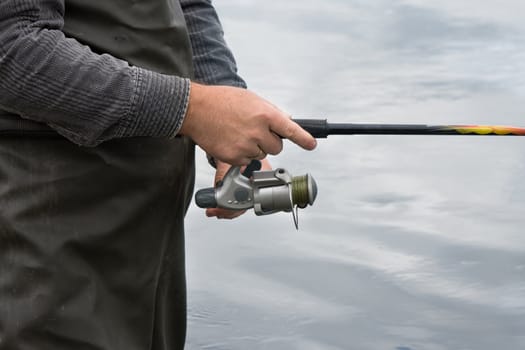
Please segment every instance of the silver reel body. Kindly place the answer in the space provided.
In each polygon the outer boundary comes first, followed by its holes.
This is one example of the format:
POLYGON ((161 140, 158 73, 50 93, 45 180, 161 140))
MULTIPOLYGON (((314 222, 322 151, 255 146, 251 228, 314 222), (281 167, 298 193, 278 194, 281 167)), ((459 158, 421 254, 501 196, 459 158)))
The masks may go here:
POLYGON ((256 215, 267 215, 283 211, 293 213, 295 226, 298 227, 297 208, 304 208, 308 205, 312 205, 317 195, 317 186, 312 176, 308 174, 301 176, 294 177, 286 170, 281 168, 268 171, 260 171, 260 161, 253 161, 242 174, 241 169, 238 165, 231 168, 216 188, 207 188, 198 191, 195 196, 197 205, 202 208, 209 208, 214 207, 235 210, 245 210, 253 207, 256 215))

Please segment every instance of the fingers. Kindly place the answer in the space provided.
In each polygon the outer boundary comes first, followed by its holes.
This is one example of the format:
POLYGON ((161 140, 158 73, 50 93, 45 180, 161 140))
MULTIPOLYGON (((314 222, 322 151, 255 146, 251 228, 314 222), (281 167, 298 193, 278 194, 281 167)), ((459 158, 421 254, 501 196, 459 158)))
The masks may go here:
POLYGON ((217 161, 216 164, 216 169, 214 181, 215 186, 219 181, 223 181, 222 180, 231 166, 229 164, 219 161, 217 161))
POLYGON ((230 163, 227 159, 225 162, 229 164, 232 163, 230 164, 245 166, 249 165, 253 160, 261 160, 266 158, 268 154, 261 146, 256 146, 254 147, 250 147, 254 150, 253 151, 245 152, 246 155, 239 161, 235 160, 235 159, 231 162, 230 163))
POLYGON ((187 112, 179 133, 189 137, 204 150, 215 158, 236 165, 245 165, 254 159, 263 159, 267 154, 276 155, 282 151, 283 145, 282 138, 286 138, 297 144, 304 149, 311 150, 316 147, 316 140, 307 132, 294 122, 284 113, 267 101, 247 90, 224 86, 206 86, 192 83, 188 108, 187 112))
POLYGON ((247 211, 243 210, 242 211, 236 210, 231 210, 219 208, 208 208, 206 211, 206 216, 209 217, 217 217, 217 219, 227 219, 229 220, 234 219, 242 215, 247 211))
POLYGON ((282 140, 278 135, 271 131, 266 135, 267 136, 258 141, 259 143, 259 148, 266 154, 275 155, 279 154, 282 150, 283 148, 283 144, 282 140))
POLYGON ((274 121, 270 125, 272 131, 284 138, 288 139, 303 148, 307 150, 312 150, 316 147, 317 143, 314 137, 289 118, 279 118, 274 121))
POLYGON ((266 158, 262 160, 261 161, 261 170, 263 171, 267 170, 271 170, 273 169, 272 166, 267 158, 266 158))
POLYGON ((261 147, 262 146, 258 146, 258 151, 256 155, 252 157, 251 158, 255 160, 261 160, 265 158, 266 158, 267 154, 261 147))

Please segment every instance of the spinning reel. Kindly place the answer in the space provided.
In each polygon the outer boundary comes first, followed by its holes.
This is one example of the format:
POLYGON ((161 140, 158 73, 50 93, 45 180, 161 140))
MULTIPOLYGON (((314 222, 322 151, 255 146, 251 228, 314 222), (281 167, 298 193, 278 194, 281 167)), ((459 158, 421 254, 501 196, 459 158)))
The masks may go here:
POLYGON ((260 171, 261 165, 260 161, 254 159, 241 174, 240 166, 231 167, 222 181, 219 182, 216 188, 207 188, 199 190, 195 195, 196 204, 201 208, 222 208, 234 210, 245 210, 253 207, 256 215, 267 215, 282 211, 287 212, 292 212, 295 227, 298 228, 298 208, 304 208, 315 201, 317 194, 317 184, 310 174, 293 177, 287 170, 280 168, 268 171, 260 171))

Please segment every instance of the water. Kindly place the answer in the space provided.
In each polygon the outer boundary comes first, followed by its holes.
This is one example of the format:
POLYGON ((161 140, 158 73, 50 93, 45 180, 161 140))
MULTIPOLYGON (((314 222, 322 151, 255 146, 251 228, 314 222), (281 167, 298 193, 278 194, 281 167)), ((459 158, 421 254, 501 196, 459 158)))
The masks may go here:
MULTIPOLYGON (((295 174, 312 173, 320 187, 316 205, 300 212, 300 232, 294 229, 291 216, 283 214, 257 218, 252 212, 235 221, 225 222, 205 218, 203 211, 192 206, 187 219, 189 306, 188 349, 236 349, 481 350, 525 349, 525 142, 523 138, 492 138, 397 136, 332 137, 319 141, 318 150, 308 153, 287 142, 283 153, 271 161, 295 174)), ((273 4, 251 0, 224 0, 215 2, 242 73, 252 89, 297 117, 326 117, 332 122, 524 124, 525 98, 525 3, 514 0, 491 2, 468 1, 376 0, 291 0, 273 4)), ((197 188, 208 187, 214 177, 201 152, 198 156, 197 188)))

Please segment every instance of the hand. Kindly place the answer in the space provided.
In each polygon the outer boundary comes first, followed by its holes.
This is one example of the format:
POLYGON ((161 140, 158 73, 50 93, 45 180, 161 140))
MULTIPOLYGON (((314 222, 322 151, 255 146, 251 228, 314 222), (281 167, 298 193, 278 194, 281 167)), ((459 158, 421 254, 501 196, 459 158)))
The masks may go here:
MULTIPOLYGON (((216 217, 219 219, 233 219, 238 217, 242 215, 247 211, 243 210, 240 211, 236 210, 232 210, 220 208, 208 208, 206 211, 206 215, 209 217, 216 217)), ((230 169, 231 165, 220 161, 216 161, 216 171, 214 183, 215 184, 223 179, 228 170, 230 169)), ((264 158, 261 162, 261 170, 271 170, 272 168, 268 160, 264 158)))
POLYGON ((207 86, 192 82, 188 110, 179 134, 188 136, 205 151, 216 159, 232 165, 248 165, 252 159, 263 159, 268 154, 275 155, 281 152, 283 147, 281 137, 287 138, 307 150, 313 150, 316 146, 316 140, 296 123, 291 120, 289 116, 265 100, 245 89, 223 86, 207 86))

